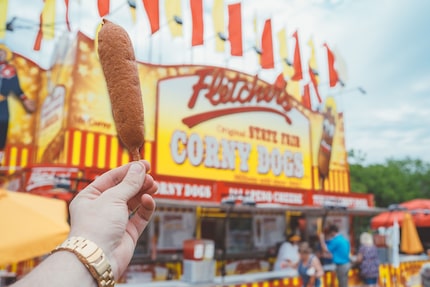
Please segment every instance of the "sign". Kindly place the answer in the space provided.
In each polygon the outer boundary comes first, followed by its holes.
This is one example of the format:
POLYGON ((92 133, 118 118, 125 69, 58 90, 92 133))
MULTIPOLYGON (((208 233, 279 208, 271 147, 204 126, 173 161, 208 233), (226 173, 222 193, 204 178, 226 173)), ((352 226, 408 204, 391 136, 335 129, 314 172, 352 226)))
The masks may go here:
POLYGON ((156 148, 156 174, 229 182, 239 182, 256 185, 285 186, 307 189, 312 188, 310 132, 310 122, 295 106, 294 99, 284 90, 279 89, 258 79, 242 73, 218 68, 202 67, 193 74, 164 79, 159 81, 157 93, 156 148))

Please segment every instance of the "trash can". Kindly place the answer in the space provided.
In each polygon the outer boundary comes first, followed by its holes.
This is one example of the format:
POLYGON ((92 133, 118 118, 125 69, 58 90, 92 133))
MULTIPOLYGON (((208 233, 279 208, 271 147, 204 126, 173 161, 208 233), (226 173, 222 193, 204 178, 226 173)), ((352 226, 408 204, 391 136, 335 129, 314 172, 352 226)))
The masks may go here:
POLYGON ((423 287, 430 287, 430 263, 426 263, 424 264, 423 264, 420 271, 421 285, 423 287))

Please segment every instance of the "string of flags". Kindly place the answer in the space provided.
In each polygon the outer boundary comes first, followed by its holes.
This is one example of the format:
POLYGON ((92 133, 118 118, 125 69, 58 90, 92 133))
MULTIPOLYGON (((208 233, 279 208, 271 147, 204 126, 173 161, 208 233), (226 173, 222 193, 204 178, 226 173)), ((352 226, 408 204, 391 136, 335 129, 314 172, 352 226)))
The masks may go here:
MULTIPOLYGON (((212 14, 211 25, 205 25, 206 9, 208 4, 203 0, 124 0, 133 15, 137 15, 136 9, 143 9, 150 28, 150 36, 160 32, 162 20, 166 21, 171 37, 183 37, 184 22, 190 23, 188 27, 191 27, 191 47, 209 45, 209 41, 205 42, 205 30, 212 27, 216 42, 211 42, 217 52, 224 52, 227 44, 229 48, 229 54, 233 57, 242 57, 244 53, 244 26, 243 9, 245 2, 241 1, 225 4, 225 0, 214 0, 210 2, 212 14), (189 8, 188 13, 183 12, 184 7, 189 8), (135 1, 141 1, 141 5, 136 5, 135 1), (164 3, 163 8, 159 5, 164 3)), ((302 85, 301 100, 303 105, 310 109, 312 108, 311 92, 319 104, 323 101, 319 89, 320 85, 321 69, 328 78, 328 86, 332 88, 344 85, 339 76, 336 66, 335 55, 326 42, 319 49, 325 49, 327 57, 325 62, 327 66, 324 70, 318 66, 316 48, 312 38, 307 44, 310 54, 308 61, 304 63, 301 49, 304 48, 300 40, 299 30, 295 30, 291 35, 287 35, 285 27, 279 30, 274 38, 272 19, 268 18, 264 20, 261 34, 256 36, 257 40, 254 48, 259 57, 259 64, 262 69, 274 69, 281 64, 282 70, 275 81, 276 85, 299 89, 302 85), (294 43, 292 57, 288 48, 290 43, 294 43), (288 84, 283 85, 280 77, 287 79, 288 84), (278 47, 278 54, 275 55, 275 46, 278 47), (308 74, 304 76, 307 69, 308 74), (277 41, 276 46, 273 41, 277 41)), ((43 0, 43 7, 40 13, 40 20, 37 27, 38 31, 32 48, 37 52, 41 49, 43 41, 53 40, 57 31, 55 23, 60 21, 59 16, 63 17, 60 22, 65 23, 68 30, 72 30, 69 18, 71 0, 43 0), (64 13, 58 16, 59 5, 64 13)), ((110 0, 90 0, 96 9, 99 18, 108 17, 114 12, 114 4, 118 5, 118 1, 110 0)), ((10 18, 7 14, 8 0, 0 0, 0 23, 5 23, 6 29, 0 29, 0 41, 4 38, 7 31, 13 31, 13 25, 7 25, 10 18)), ((256 20, 253 25, 257 25, 256 20)))

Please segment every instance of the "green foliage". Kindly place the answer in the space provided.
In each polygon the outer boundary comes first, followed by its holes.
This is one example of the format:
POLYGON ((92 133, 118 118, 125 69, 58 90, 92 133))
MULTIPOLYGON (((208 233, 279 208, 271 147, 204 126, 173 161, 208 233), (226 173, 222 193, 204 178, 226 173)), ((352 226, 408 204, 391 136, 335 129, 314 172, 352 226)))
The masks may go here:
POLYGON ((406 158, 404 159, 388 159, 383 163, 365 165, 365 156, 362 152, 350 151, 348 154, 350 168, 351 188, 352 192, 364 193, 369 194, 373 194, 375 199, 375 204, 380 207, 386 207, 393 203, 399 203, 416 198, 430 198, 430 164, 417 159, 406 158))

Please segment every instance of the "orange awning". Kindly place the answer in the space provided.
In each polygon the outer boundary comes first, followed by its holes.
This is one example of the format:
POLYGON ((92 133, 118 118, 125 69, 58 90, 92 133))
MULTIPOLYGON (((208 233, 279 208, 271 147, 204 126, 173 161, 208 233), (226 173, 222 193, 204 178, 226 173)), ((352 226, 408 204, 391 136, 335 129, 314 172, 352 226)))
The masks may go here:
POLYGON ((401 227, 401 244, 400 249, 403 253, 410 254, 417 254, 423 252, 423 247, 418 234, 417 230, 410 213, 405 212, 403 220, 401 227))
POLYGON ((19 192, 7 191, 0 188, 0 266, 9 264, 44 255, 48 253, 60 243, 66 239, 69 231, 69 226, 67 222, 67 205, 65 201, 56 199, 46 198, 40 196, 19 192))

